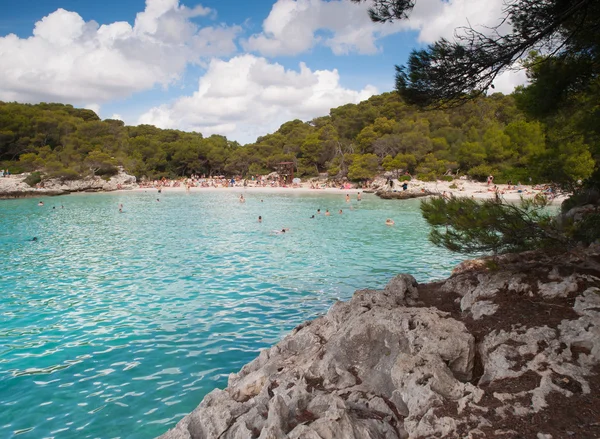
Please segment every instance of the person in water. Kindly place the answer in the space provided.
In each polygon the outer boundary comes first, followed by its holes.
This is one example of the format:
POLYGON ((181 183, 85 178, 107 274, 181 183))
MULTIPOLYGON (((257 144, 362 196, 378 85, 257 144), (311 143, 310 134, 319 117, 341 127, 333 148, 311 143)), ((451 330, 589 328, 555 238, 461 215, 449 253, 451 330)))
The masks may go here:
POLYGON ((341 208, 339 211, 339 214, 343 214, 343 212, 341 208))
POLYGON ((241 194, 239 199, 240 203, 244 203, 245 201, 245 199, 243 195, 242 196, 241 194))
POLYGON ((359 191, 357 194, 357 201, 361 201, 361 194, 359 191))
POLYGON ((392 219, 388 218, 385 223, 386 225, 391 226, 395 224, 395 223, 392 219))
POLYGON ((38 240, 38 238, 37 237, 33 237, 31 241, 34 242, 38 240))
POLYGON ((326 209, 325 216, 330 216, 330 213, 328 209, 326 209))
POLYGON ((346 202, 349 203, 350 201, 350 197, 348 193, 346 196, 346 202))
POLYGON ((321 210, 319 209, 317 209, 317 214, 321 214, 321 210))
POLYGON ((44 205, 43 201, 40 201, 38 204, 38 206, 43 206, 44 205))
POLYGON ((262 216, 258 216, 258 222, 261 223, 262 221, 262 216))

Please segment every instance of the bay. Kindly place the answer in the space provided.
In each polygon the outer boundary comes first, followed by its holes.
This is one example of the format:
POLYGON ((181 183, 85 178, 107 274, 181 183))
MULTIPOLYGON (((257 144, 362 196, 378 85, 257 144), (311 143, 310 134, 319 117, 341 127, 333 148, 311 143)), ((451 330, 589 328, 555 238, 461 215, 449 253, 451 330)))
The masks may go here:
POLYGON ((420 214, 418 201, 385 201, 364 193, 362 201, 345 202, 345 193, 243 192, 247 202, 239 203, 239 191, 227 190, 187 194, 183 192, 161 193, 150 191, 76 195, 43 199, 45 206, 38 206, 38 199, 10 200, 0 202, 0 438, 151 438, 161 434, 196 407, 206 393, 226 386, 228 377, 303 321, 323 315, 335 300, 348 299, 357 288, 381 288, 397 273, 411 273, 421 282, 444 278, 461 259, 427 242, 428 228, 420 214), (386 217, 394 219, 395 227, 385 226, 386 217), (288 227, 288 233, 274 233, 288 227))

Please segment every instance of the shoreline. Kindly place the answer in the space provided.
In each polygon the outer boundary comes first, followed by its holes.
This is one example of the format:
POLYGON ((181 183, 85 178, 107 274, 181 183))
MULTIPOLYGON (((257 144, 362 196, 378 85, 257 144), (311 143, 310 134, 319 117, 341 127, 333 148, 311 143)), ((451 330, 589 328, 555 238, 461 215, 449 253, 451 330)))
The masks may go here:
MULTIPOLYGON (((189 193, 215 192, 254 193, 268 193, 281 194, 285 193, 308 194, 342 194, 373 193, 379 190, 388 188, 384 179, 380 178, 374 182, 371 188, 353 188, 343 189, 330 187, 315 189, 310 187, 308 182, 304 182, 296 187, 267 187, 249 185, 245 187, 241 186, 227 187, 190 187, 189 193)), ((469 197, 479 200, 492 199, 496 197, 496 192, 485 183, 457 179, 450 182, 443 181, 425 182, 418 180, 412 180, 408 182, 409 187, 406 192, 413 194, 418 194, 426 192, 436 195, 445 195, 453 197, 469 197)), ((157 187, 141 187, 137 185, 121 189, 109 190, 98 189, 74 190, 38 189, 30 187, 24 187, 20 184, 24 178, 13 176, 7 178, 0 178, 0 200, 8 199, 29 198, 75 194, 110 193, 121 194, 119 193, 158 191, 157 187)), ((529 185, 522 185, 517 189, 513 188, 509 190, 507 185, 496 185, 500 197, 506 202, 518 202, 521 198, 528 199, 544 192, 529 185)), ((165 186, 160 188, 162 193, 184 193, 188 191, 185 186, 171 187, 165 186)), ((559 194, 549 202, 553 205, 558 205, 569 197, 564 194, 559 194)), ((400 182, 395 181, 391 192, 403 192, 400 182)))

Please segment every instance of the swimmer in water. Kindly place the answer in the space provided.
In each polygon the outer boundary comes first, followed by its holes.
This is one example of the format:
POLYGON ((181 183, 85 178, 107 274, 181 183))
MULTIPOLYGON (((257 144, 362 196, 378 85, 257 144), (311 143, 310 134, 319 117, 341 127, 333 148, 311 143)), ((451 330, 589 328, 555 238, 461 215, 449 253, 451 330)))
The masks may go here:
POLYGON ((319 209, 317 209, 317 214, 321 214, 321 210, 319 209))
POLYGON ((262 216, 258 216, 258 222, 261 223, 262 221, 262 216))
POLYGON ((357 201, 361 201, 361 194, 362 193, 358 192, 357 197, 357 201))
POLYGON ((33 237, 31 241, 34 242, 38 240, 38 238, 37 237, 33 237))
POLYGON ((44 205, 43 201, 40 201, 38 204, 38 206, 43 206, 44 205))
POLYGON ((343 212, 341 208, 339 211, 339 214, 343 214, 343 212))
POLYGON ((395 224, 393 220, 389 218, 387 218, 385 223, 386 225, 391 226, 395 224))
POLYGON ((325 216, 330 216, 330 213, 328 209, 326 209, 325 216))
POLYGON ((348 193, 346 196, 346 202, 349 203, 350 201, 350 197, 348 193))
POLYGON ((242 196, 241 194, 239 199, 240 203, 244 203, 245 201, 245 199, 243 195, 242 196))

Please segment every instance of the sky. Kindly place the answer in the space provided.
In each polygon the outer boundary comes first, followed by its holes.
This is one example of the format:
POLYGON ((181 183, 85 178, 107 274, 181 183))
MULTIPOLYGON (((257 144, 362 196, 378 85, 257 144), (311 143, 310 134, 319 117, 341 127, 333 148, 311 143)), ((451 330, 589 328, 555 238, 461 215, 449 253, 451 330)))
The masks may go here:
MULTIPOLYGON (((409 20, 385 24, 371 23, 367 13, 370 0, 359 4, 344 0, 112 0, 0 0, 0 100, 31 103, 59 102, 92 109, 102 118, 122 119, 127 125, 150 124, 160 127, 200 132, 204 135, 220 134, 244 144, 254 142, 258 137, 274 131, 284 122, 295 119, 308 120, 328 114, 331 108, 368 99, 371 95, 394 90, 394 65, 405 63, 411 50, 423 48, 442 37, 452 38, 457 27, 469 24, 480 29, 498 24, 504 0, 418 0, 409 20)), ((507 93, 526 81, 524 72, 507 72, 495 81, 495 91, 507 93)))

